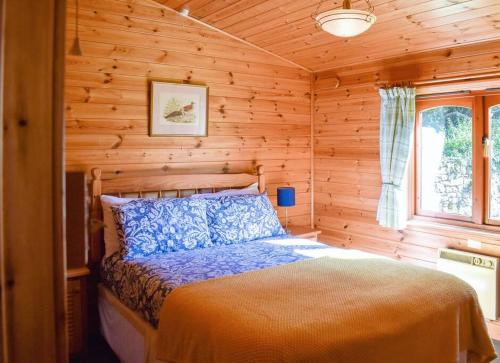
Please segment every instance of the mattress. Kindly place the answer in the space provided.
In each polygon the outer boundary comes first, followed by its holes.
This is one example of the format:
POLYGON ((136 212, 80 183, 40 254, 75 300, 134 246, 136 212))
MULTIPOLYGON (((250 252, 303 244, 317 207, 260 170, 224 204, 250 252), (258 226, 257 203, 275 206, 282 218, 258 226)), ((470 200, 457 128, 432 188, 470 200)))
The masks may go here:
POLYGON ((136 312, 154 327, 158 326, 159 313, 164 300, 175 288, 194 282, 266 268, 295 262, 332 253, 339 250, 314 241, 289 237, 283 237, 251 241, 245 243, 166 253, 145 258, 123 259, 117 254, 112 255, 103 261, 101 274, 103 284, 126 306, 136 312))

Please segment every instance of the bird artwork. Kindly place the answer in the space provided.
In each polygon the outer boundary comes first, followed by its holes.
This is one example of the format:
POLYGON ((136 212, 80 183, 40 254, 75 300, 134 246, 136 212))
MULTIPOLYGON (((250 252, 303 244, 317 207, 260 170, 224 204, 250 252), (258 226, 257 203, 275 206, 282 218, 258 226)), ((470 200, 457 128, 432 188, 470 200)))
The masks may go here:
POLYGON ((177 99, 173 98, 166 104, 164 111, 164 119, 169 122, 178 123, 193 123, 195 119, 194 108, 195 102, 193 101, 183 105, 177 99))
POLYGON ((191 102, 191 103, 185 106, 183 106, 183 110, 184 112, 188 112, 192 110, 193 110, 194 102, 191 102))
POLYGON ((150 136, 206 136, 208 127, 208 87, 199 85, 188 85, 155 81, 151 81, 151 100, 149 130, 150 136))

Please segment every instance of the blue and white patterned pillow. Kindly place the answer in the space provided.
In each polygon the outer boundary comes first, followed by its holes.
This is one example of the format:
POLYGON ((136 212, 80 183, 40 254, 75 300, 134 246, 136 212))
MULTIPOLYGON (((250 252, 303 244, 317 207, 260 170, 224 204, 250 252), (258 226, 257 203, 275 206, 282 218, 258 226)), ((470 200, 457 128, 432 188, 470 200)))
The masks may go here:
POLYGON ((121 253, 123 257, 145 257, 153 254, 207 247, 212 245, 207 222, 206 207, 206 201, 187 198, 178 198, 174 199, 143 199, 135 200, 123 205, 112 207, 121 247, 121 253))
POLYGON ((215 245, 229 244, 245 242, 258 239, 286 234, 280 223, 276 213, 266 194, 260 194, 258 195, 232 196, 221 197, 217 199, 207 199, 207 214, 211 240, 215 245))

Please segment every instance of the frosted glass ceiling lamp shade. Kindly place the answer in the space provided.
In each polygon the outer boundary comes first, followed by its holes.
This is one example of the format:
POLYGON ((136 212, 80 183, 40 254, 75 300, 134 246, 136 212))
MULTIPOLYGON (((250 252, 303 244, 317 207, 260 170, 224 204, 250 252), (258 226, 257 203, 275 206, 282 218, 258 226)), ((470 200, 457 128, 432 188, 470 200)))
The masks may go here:
POLYGON ((350 9, 343 9, 341 10, 331 10, 318 14, 315 19, 319 26, 325 31, 333 35, 340 37, 352 37, 360 34, 368 30, 376 21, 376 16, 366 11, 350 9))
POLYGON ((340 37, 352 37, 360 34, 368 30, 376 21, 376 17, 373 13, 374 8, 373 7, 368 0, 366 0, 369 7, 368 11, 355 9, 351 9, 351 4, 350 0, 343 0, 343 9, 337 9, 325 11, 320 13, 319 9, 324 0, 319 3, 315 13, 312 16, 316 23, 323 30, 333 35, 340 37))

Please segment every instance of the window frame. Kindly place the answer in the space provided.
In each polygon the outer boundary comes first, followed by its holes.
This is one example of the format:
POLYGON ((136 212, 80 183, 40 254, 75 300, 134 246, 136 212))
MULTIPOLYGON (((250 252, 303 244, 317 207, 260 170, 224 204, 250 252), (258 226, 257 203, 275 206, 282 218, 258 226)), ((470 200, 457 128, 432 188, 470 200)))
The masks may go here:
POLYGON ((478 148, 478 143, 477 138, 479 137, 479 146, 480 148, 483 134, 482 129, 482 112, 477 112, 476 97, 471 95, 465 96, 454 96, 421 99, 417 99, 416 104, 413 156, 413 174, 411 191, 413 196, 412 215, 419 216, 435 219, 474 223, 481 223, 482 219, 482 202, 479 209, 477 202, 482 200, 481 194, 482 192, 482 181, 477 180, 475 171, 477 168, 482 169, 483 160, 478 160, 477 154, 478 148), (462 216, 457 214, 445 213, 423 210, 420 206, 421 195, 420 180, 419 176, 421 167, 420 162, 421 128, 421 112, 425 110, 435 108, 441 106, 450 106, 467 107, 472 109, 472 167, 473 171, 472 178, 472 216, 462 216))
MULTIPOLYGON (((484 198, 484 202, 485 224, 497 226, 500 226, 500 219, 494 219, 490 218, 489 214, 490 206, 490 197, 489 199, 491 184, 491 182, 489 166, 490 157, 483 157, 484 161, 484 189, 485 193, 484 198)), ((489 129, 490 131, 490 125, 489 112, 489 108, 494 106, 500 104, 500 94, 489 94, 484 97, 483 111, 484 117, 484 136, 490 139, 489 129)))
MULTIPOLYGON (((414 219, 433 223, 446 224, 458 227, 470 227, 491 232, 500 232, 500 220, 490 219, 489 214, 489 158, 485 157, 482 141, 483 136, 489 137, 489 121, 488 108, 493 105, 498 104, 500 99, 500 88, 492 88, 488 90, 473 90, 463 94, 446 95, 442 93, 435 93, 440 90, 437 88, 435 92, 421 98, 417 96, 415 120, 414 144, 410 156, 408 183, 408 220, 414 219), (419 135, 420 115, 423 103, 438 105, 445 105, 445 102, 455 99, 465 99, 474 98, 473 112, 473 217, 462 219, 450 214, 445 218, 438 216, 431 216, 419 213, 416 194, 418 178, 417 169, 418 165, 417 160, 418 155, 417 140, 419 135)), ((492 87, 498 84, 494 83, 492 87)))

